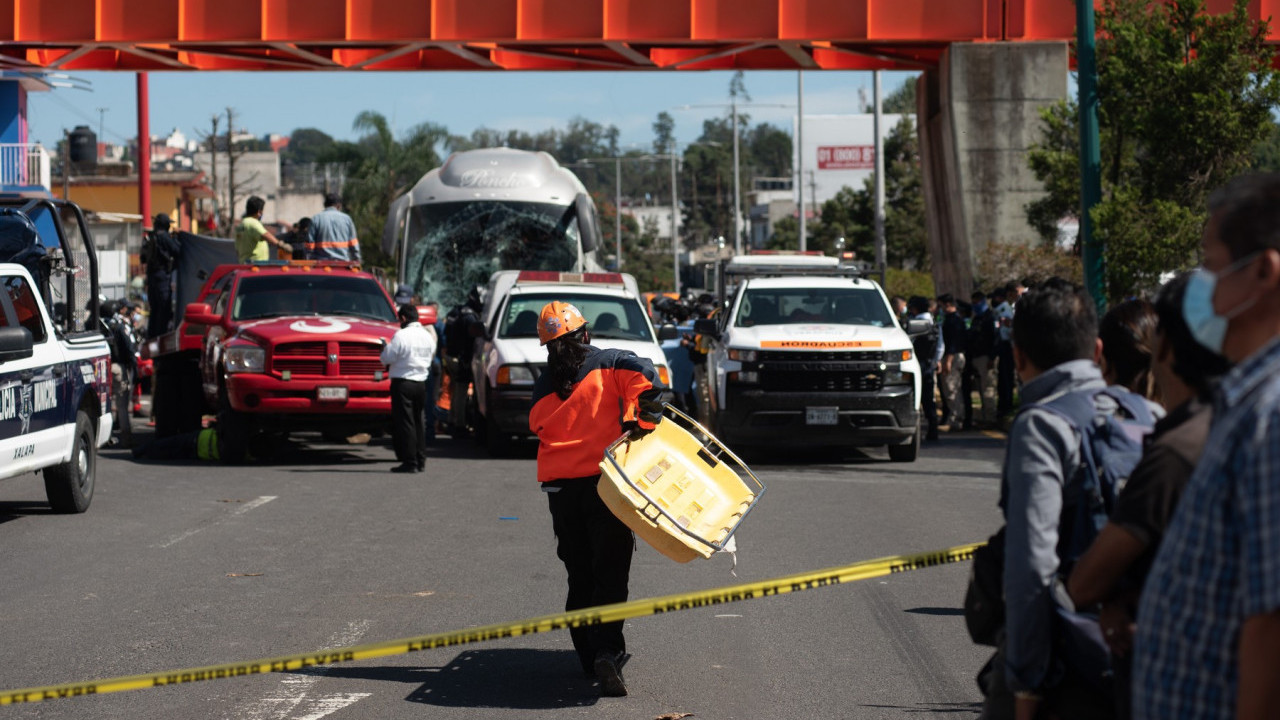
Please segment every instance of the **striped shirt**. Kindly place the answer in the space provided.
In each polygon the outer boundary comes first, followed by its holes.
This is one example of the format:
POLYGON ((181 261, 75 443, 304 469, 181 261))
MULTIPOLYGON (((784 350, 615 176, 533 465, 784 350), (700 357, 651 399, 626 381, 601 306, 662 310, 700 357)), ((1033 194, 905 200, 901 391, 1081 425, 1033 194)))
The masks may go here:
POLYGON ((308 260, 335 260, 361 262, 361 253, 356 228, 350 216, 334 207, 330 206, 312 218, 313 223, 310 241, 308 245, 308 260))
POLYGON ((1212 428, 1202 457, 1186 487, 1142 593, 1135 647, 1133 714, 1135 718, 1225 719, 1234 717, 1238 679, 1238 651, 1241 628, 1249 617, 1280 610, 1280 342, 1278 338, 1233 369, 1224 379, 1216 401, 1212 428))

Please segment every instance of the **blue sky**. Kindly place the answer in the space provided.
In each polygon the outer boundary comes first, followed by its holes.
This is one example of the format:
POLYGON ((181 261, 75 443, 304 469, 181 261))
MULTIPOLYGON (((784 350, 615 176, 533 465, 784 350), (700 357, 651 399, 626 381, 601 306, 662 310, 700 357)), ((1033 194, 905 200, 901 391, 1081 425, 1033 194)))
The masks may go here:
MULTIPOLYGON (((525 72, 383 73, 352 72, 338 73, 153 72, 149 75, 151 134, 166 135, 176 126, 190 138, 210 128, 210 117, 230 106, 238 112, 237 124, 255 135, 286 134, 299 127, 316 127, 339 139, 353 139, 352 122, 365 109, 380 111, 401 131, 426 120, 444 125, 454 134, 469 134, 476 126, 534 131, 563 126, 575 114, 620 129, 622 145, 652 145, 651 125, 658 112, 669 110, 675 118, 677 139, 683 143, 697 139, 704 118, 725 113, 719 108, 674 109, 682 105, 727 103, 731 72, 627 72, 529 73, 525 72)), ((92 92, 70 89, 31 93, 28 110, 30 139, 53 147, 65 129, 85 124, 99 131, 99 108, 106 108, 101 141, 120 143, 136 135, 135 75, 121 72, 74 73, 91 84, 92 92)), ((805 115, 860 112, 860 88, 871 98, 872 74, 868 72, 805 72, 805 115)), ((797 96, 795 71, 759 71, 746 74, 746 87, 754 103, 794 105, 797 96)), ((795 108, 747 108, 755 120, 771 121, 789 130, 795 108)), ((886 71, 881 82, 886 95, 914 74, 886 71)))

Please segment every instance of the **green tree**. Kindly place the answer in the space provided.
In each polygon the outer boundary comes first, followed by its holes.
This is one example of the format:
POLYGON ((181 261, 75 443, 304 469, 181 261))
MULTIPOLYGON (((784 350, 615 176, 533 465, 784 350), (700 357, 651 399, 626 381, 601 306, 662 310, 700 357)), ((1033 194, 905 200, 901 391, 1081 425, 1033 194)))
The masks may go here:
POLYGON ((1265 138, 1255 145, 1253 152, 1253 160, 1251 164, 1253 170, 1261 172, 1280 172, 1280 125, 1273 124, 1265 138))
POLYGON ((399 140, 394 136, 385 117, 375 111, 362 111, 352 124, 355 130, 364 133, 355 145, 360 155, 359 160, 350 164, 347 181, 343 190, 345 210, 351 215, 356 224, 366 265, 391 267, 391 258, 381 250, 382 230, 392 201, 414 184, 429 170, 439 165, 441 160, 435 149, 449 137, 444 127, 430 123, 422 123, 412 128, 399 140))
POLYGON ((291 163, 306 163, 319 162, 322 155, 330 150, 334 143, 334 139, 326 133, 315 128, 297 128, 290 135, 290 142, 281 152, 282 159, 291 163))
POLYGON ((904 82, 900 87, 887 95, 882 101, 882 111, 887 114, 907 114, 914 115, 917 111, 917 77, 912 77, 904 82))
MULTIPOLYGON (((1271 66, 1272 52, 1266 44, 1267 23, 1250 20, 1247 0, 1237 0, 1231 11, 1217 15, 1206 13, 1206 0, 1171 0, 1166 3, 1148 3, 1144 0, 1107 0, 1098 14, 1098 63, 1104 201, 1092 210, 1096 236, 1106 249, 1106 283, 1109 296, 1118 298, 1155 285, 1162 273, 1192 264, 1209 193, 1255 163, 1254 149, 1273 131, 1272 109, 1280 100, 1280 84, 1271 66)), ((1044 184, 1049 196, 1027 207, 1028 219, 1047 241, 1057 236, 1057 219, 1078 214, 1078 125, 1073 105, 1062 102, 1042 113, 1045 138, 1031 153, 1030 166, 1044 184)))

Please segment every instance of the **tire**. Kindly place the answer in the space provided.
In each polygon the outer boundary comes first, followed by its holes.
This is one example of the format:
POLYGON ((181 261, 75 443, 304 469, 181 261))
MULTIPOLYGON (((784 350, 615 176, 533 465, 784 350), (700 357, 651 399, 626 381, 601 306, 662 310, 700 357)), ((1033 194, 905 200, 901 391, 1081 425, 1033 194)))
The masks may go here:
POLYGON ((920 445, 921 435, 919 428, 917 428, 910 441, 905 444, 888 446, 889 456, 891 461, 900 463, 913 462, 917 459, 920 445))
POLYGON ((233 465, 243 463, 247 455, 247 449, 252 432, 249 426, 250 419, 247 414, 234 410, 230 405, 224 394, 220 402, 220 407, 217 419, 217 436, 220 462, 233 465))
POLYGON ((500 458, 506 457, 510 455, 512 451, 512 443, 510 434, 501 431, 495 428, 489 427, 485 435, 485 443, 486 449, 491 457, 500 458))
POLYGON ((67 462, 47 468, 43 472, 47 498, 53 510, 59 513, 81 513, 87 510, 91 502, 95 486, 97 449, 94 426, 88 414, 81 409, 77 414, 71 457, 67 462))

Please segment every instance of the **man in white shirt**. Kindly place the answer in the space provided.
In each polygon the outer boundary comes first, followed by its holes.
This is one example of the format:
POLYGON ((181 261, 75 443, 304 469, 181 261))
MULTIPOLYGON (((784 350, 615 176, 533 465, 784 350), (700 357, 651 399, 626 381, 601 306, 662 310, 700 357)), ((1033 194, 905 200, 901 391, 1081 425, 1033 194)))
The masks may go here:
POLYGON ((392 468, 392 472, 403 473, 421 472, 425 467, 426 447, 425 413, 427 398, 427 380, 436 347, 436 338, 420 324, 418 309, 411 304, 402 304, 396 314, 402 327, 382 350, 381 361, 388 366, 391 385, 393 445, 400 465, 392 468))

